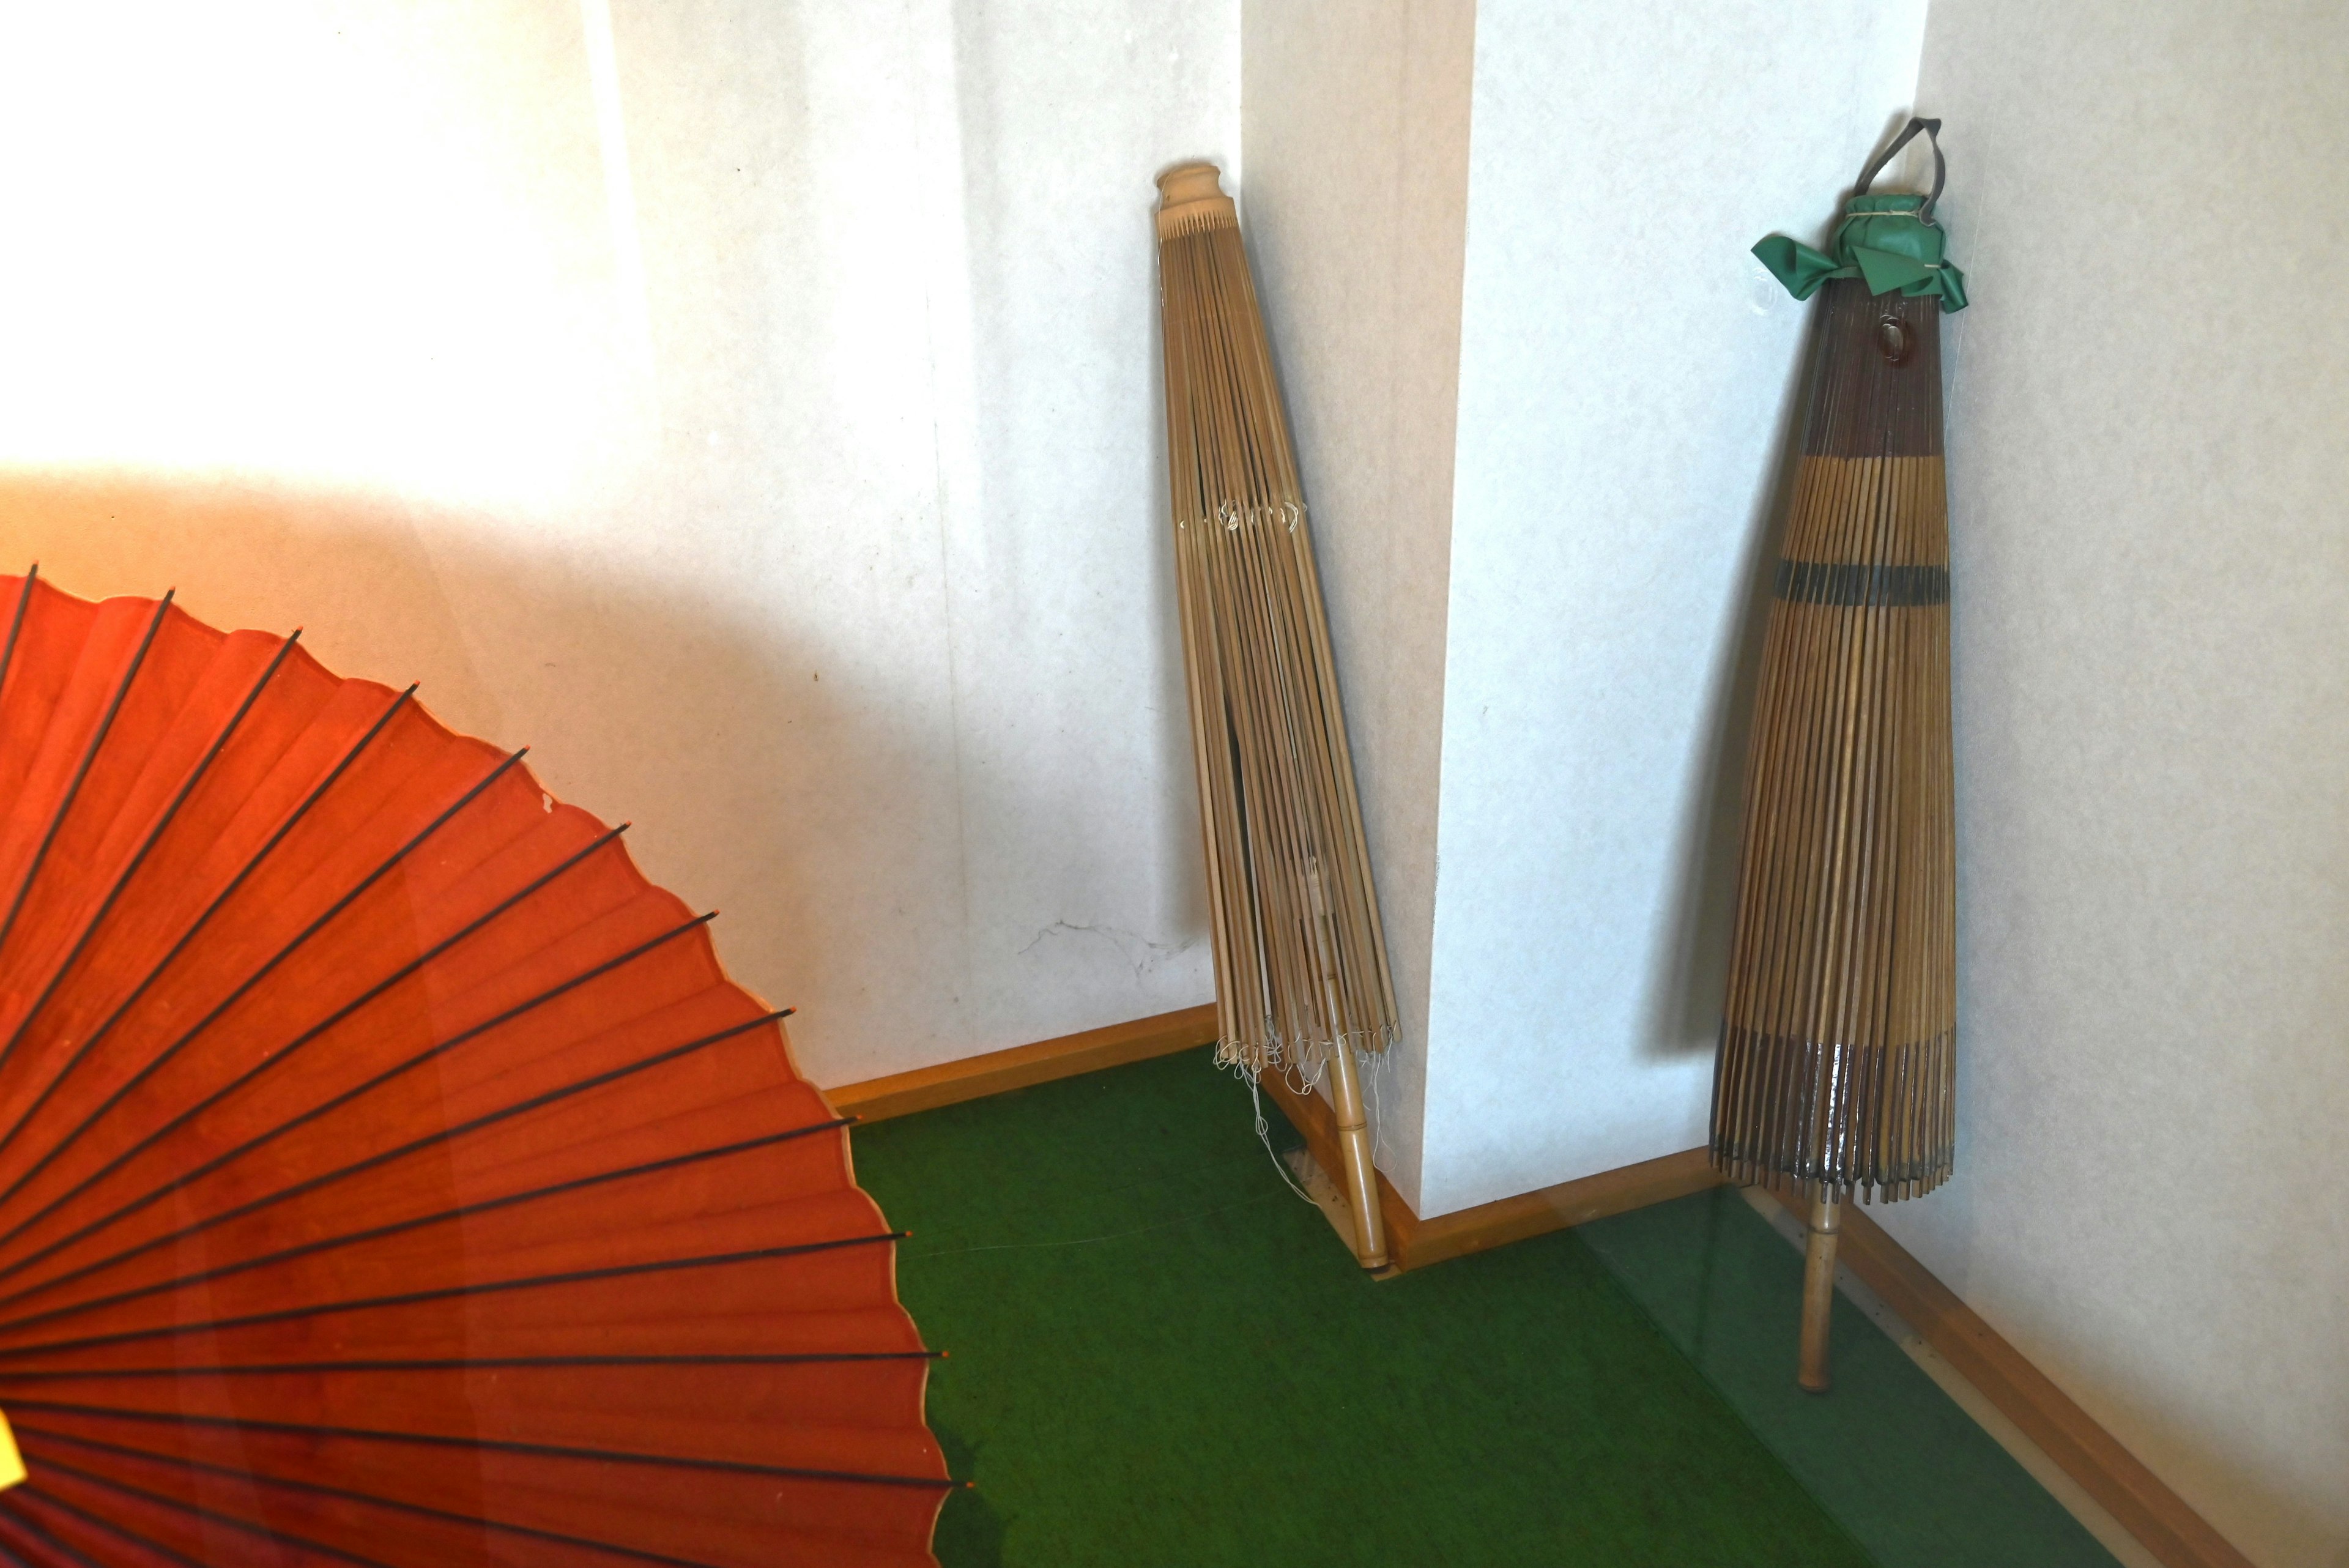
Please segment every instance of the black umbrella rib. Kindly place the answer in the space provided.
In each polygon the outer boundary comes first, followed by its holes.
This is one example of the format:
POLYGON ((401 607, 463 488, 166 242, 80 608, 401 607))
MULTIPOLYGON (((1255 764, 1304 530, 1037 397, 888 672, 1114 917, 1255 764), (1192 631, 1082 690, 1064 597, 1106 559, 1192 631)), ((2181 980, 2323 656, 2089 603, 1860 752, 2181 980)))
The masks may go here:
MULTIPOLYGON (((709 921, 715 914, 704 914, 660 934, 488 1019, 481 1021, 224 1152, 178 1175, 169 1181, 33 1255, 0 1270, 0 1280, 74 1241, 211 1174, 279 1137, 295 1130, 356 1100, 397 1077, 626 964, 709 921)), ((88 1267, 0 1297, 0 1306, 132 1256, 156 1243, 145 1243, 116 1253, 88 1267)), ((227 1216, 214 1216, 172 1236, 189 1234, 227 1216)))
POLYGON ((26 618, 29 604, 37 578, 38 566, 36 561, 31 565, 21 581, 19 594, 13 611, 4 649, 0 647, 0 691, 5 691, 6 677, 13 666, 13 659, 26 618))
POLYGON ((232 740, 301 636, 298 629, 283 640, 255 683, 183 783, 64 957, 0 1050, 0 1064, 4 1063, 54 994, 187 801, 232 740))
MULTIPOLYGON (((253 1081, 410 976, 450 947, 465 939, 616 840, 625 829, 626 824, 607 832, 457 931, 254 1064, 136 1141, 11 1230, 0 1241, 9 1241, 83 1193, 212 1106, 253 1081)), ((160 1187, 75 1231, 0 1268, 0 1278, 7 1277, 168 1194, 182 1178, 160 1187)), ((149 1072, 184 1045, 237 999, 233 995, 150 1065, 149 1072)), ((103 1116, 114 1102, 110 1100, 92 1113, 90 1121, 103 1116)), ((137 1084, 136 1078, 117 1092, 116 1100, 137 1084)))
POLYGON ((948 1478, 908 1476, 765 1464, 754 1461, 658 1454, 636 1450, 584 1448, 501 1439, 332 1426, 326 1424, 254 1420, 177 1412, 149 1412, 29 1399, 23 1407, 77 1416, 215 1427, 305 1437, 483 1450, 588 1462, 617 1462, 665 1468, 729 1472, 785 1479, 959 1490, 965 1484, 948 1478))
POLYGON ((386 1509, 465 1526, 481 1526, 561 1544, 600 1551, 671 1568, 717 1568, 713 1564, 470 1514, 464 1514, 355 1489, 329 1486, 248 1469, 218 1465, 177 1455, 167 1455, 24 1422, 16 1427, 19 1432, 38 1437, 44 1449, 56 1442, 133 1459, 174 1466, 252 1483, 386 1509))
MULTIPOLYGON (((96 1048, 252 875, 388 726, 418 689, 412 684, 394 700, 327 774, 296 807, 114 1010, 71 1054, 31 1104, 0 1138, 0 1149, 12 1143, 60 1085, 96 1048)), ((3 1204, 32 1173, 0 1193, 3 1204)))
MULTIPOLYGON (((109 1567, 67 1543, 36 1520, 27 1517, 20 1504, 8 1494, 0 1493, 0 1514, 5 1514, 19 1529, 31 1535, 62 1558, 90 1568, 109 1567)), ((37 1488, 30 1483, 21 1483, 14 1491, 20 1496, 41 1496, 37 1488)))
MULTIPOLYGON (((845 1117, 796 1127, 748 1139, 490 1199, 301 1245, 1 1322, 0 1332, 71 1316, 312 1254, 494 1210, 595 1185, 693 1164, 849 1126, 845 1117)), ((771 1015, 674 1048, 647 1059, 388 1150, 217 1215, 172 1234, 154 1239, 122 1255, 17 1292, 9 1302, 39 1294, 119 1262, 360 1174, 492 1124, 666 1063, 773 1021, 771 1015)))
POLYGON ((885 1231, 813 1241, 481 1282, 380 1296, 325 1303, 219 1319, 175 1324, 2 1349, 0 1356, 12 1357, 69 1352, 184 1334, 212 1333, 350 1312, 399 1308, 459 1298, 694 1269, 779 1260, 853 1247, 902 1241, 911 1232, 885 1231))
MULTIPOLYGON (((525 755, 526 748, 509 754, 439 815, 341 897, 237 986, 197 1023, 144 1064, 33 1163, 0 1196, 3 1204, 108 1115, 114 1107, 245 996, 280 965, 491 786, 525 755)), ((54 1202, 0 1233, 0 1247, 13 1241, 56 1206, 54 1202)))
MULTIPOLYGON (((14 895, 5 919, 0 919, 0 950, 5 945, 87 778, 104 745, 171 605, 173 591, 168 591, 158 603, 126 670, 122 675, 60 801, 51 814, 40 841, 14 895)), ((0 1047, 0 1065, 4 1065, 13 1040, 8 1047, 0 1047)))
MULTIPOLYGON (((91 1472, 65 1462, 48 1459, 44 1466, 111 1491, 196 1518, 231 1526, 245 1533, 274 1540, 283 1540, 364 1568, 389 1568, 393 1565, 289 1535, 282 1536, 262 1526, 91 1472)), ((190 1556, 117 1521, 78 1506, 36 1485, 26 1484, 26 1491, 47 1504, 139 1545, 141 1549, 192 1568, 211 1568, 204 1560, 190 1556)))
POLYGON ((944 1352, 924 1349, 903 1351, 568 1355, 365 1360, 191 1366, 185 1365, 0 1372, 0 1384, 117 1380, 347 1373, 440 1373, 485 1369, 508 1370, 758 1366, 761 1366, 940 1359, 944 1352))

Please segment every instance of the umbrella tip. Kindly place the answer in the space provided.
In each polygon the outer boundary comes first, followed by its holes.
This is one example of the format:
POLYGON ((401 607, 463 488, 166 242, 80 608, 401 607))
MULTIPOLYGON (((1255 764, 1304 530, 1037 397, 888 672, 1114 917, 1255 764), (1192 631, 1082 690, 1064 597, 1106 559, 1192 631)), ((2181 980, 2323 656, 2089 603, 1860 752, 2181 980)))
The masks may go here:
POLYGON ((1161 194, 1155 224, 1162 242, 1215 228, 1237 226, 1237 207, 1221 187, 1219 168, 1212 162, 1192 161, 1168 168, 1155 178, 1161 194))
POLYGON ((1163 202, 1169 205, 1185 202, 1216 198, 1225 194, 1220 184, 1220 170, 1214 162, 1198 161, 1175 165, 1161 172, 1155 179, 1163 202))

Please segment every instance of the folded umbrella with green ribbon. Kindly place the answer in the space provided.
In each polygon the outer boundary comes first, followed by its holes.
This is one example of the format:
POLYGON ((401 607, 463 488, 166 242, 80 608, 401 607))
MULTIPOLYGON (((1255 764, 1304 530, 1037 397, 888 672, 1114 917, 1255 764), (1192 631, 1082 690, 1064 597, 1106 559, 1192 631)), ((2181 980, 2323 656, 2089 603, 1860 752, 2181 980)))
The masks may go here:
POLYGON ((1840 1203, 1854 1194, 1897 1200, 1931 1191, 1951 1175, 1954 1137, 1954 838, 1950 671, 1950 581, 1939 342, 1940 317, 1967 302, 1934 212, 1944 173, 1936 120, 1914 119, 1863 171, 1824 252, 1775 234, 1753 250, 1798 299, 1820 296, 1807 418, 1765 632, 1744 787, 1744 838, 1712 1116, 1713 1159, 1733 1179, 1776 1188, 1808 1206, 1811 1224, 1800 1382, 1817 1391, 1827 1386, 1826 1336, 1840 1203), (1931 192, 1871 194, 1872 178, 1920 130, 1935 141, 1931 192))

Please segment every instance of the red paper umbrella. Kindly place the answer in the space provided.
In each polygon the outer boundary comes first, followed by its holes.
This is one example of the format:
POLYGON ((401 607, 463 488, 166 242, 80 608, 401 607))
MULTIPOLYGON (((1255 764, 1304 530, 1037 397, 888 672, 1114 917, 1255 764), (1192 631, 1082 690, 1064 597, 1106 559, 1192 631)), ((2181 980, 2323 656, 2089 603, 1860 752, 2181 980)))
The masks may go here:
POLYGON ((30 1477, 0 1497, 0 1560, 41 1564, 893 1564, 921 1563, 948 1481, 921 1411, 928 1354, 895 1295, 893 1235, 853 1177, 843 1122, 793 1068, 777 1014, 724 977, 700 918, 636 869, 613 829, 552 798, 512 754, 446 731, 407 693, 330 674, 285 637, 210 629, 162 600, 81 601, 27 577, 0 577, 0 1398, 30 1477))

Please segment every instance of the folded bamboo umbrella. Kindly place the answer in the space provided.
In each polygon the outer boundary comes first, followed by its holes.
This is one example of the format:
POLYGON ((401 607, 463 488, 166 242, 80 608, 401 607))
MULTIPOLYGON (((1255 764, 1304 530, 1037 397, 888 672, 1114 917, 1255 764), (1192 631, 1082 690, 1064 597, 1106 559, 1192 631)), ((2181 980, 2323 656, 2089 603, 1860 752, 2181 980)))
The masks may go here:
POLYGON ((1212 164, 1190 164, 1160 176, 1159 234, 1170 487, 1181 617, 1218 985, 1218 1060, 1253 1075, 1268 1068, 1327 1076, 1337 1116, 1357 1256, 1366 1269, 1388 1262, 1356 1054, 1381 1051, 1396 1035, 1396 1013, 1305 506, 1270 356, 1232 202, 1212 164))
POLYGON ((545 793, 515 753, 450 732, 405 692, 330 673, 287 637, 212 629, 162 599, 78 600, 27 576, 0 579, 0 1401, 30 1476, 0 1496, 0 1563, 47 1565, 353 1563, 413 1568, 505 1564, 920 1568, 949 1479, 921 1411, 929 1355, 894 1292, 894 1234, 854 1180, 843 1121, 794 1069, 779 1013, 726 979, 701 917, 640 875, 614 828, 545 793))
POLYGON ((1931 1191, 1951 1174, 1954 1135, 1954 876, 1948 553, 1938 318, 1966 302, 1932 212, 1944 178, 1936 120, 1914 119, 1863 171, 1826 253, 1773 235, 1754 251, 1798 299, 1820 293, 1807 421, 1765 632, 1746 772, 1744 849, 1712 1116, 1712 1158, 1733 1179, 1796 1189, 1811 1207, 1799 1381, 1815 1391, 1827 1386, 1826 1334, 1841 1201, 1854 1193, 1896 1200, 1931 1191), (1870 194, 1872 178, 1920 130, 1934 142, 1935 176, 1930 194, 1870 194))

